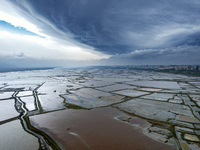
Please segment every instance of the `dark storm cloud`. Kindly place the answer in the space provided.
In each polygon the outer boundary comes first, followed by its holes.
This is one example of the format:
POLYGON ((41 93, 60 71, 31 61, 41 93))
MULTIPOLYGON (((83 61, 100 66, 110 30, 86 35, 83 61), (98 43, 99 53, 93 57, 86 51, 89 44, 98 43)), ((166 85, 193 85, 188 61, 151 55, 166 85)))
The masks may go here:
MULTIPOLYGON (((200 25, 200 1, 198 0, 145 0, 128 0, 124 1, 120 0, 24 0, 22 1, 14 0, 9 1, 24 13, 34 20, 38 22, 38 25, 42 28, 43 32, 51 34, 57 37, 65 39, 68 37, 72 38, 76 41, 94 47, 96 50, 104 53, 113 55, 127 53, 140 49, 166 49, 169 47, 177 47, 184 44, 191 45, 200 45, 200 25)), ((152 52, 155 56, 157 54, 152 52)))
POLYGON ((150 49, 136 50, 133 52, 126 54, 117 55, 113 56, 108 60, 102 60, 101 63, 106 65, 107 64, 109 63, 113 65, 148 65, 146 64, 153 65, 161 64, 164 65, 173 65, 171 64, 183 65, 187 64, 194 65, 198 65, 199 63, 200 50, 200 46, 182 45, 182 46, 166 48, 164 49, 150 49))

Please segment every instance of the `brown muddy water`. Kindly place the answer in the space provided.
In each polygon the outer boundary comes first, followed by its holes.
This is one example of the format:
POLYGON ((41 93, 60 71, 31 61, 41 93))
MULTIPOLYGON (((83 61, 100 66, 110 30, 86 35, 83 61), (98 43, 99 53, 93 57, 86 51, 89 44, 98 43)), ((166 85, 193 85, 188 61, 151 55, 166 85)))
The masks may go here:
MULTIPOLYGON (((177 147, 161 143, 154 140, 146 136, 139 130, 127 123, 126 123, 113 118, 125 114, 111 107, 107 107, 105 108, 98 108, 90 110, 80 110, 68 109, 45 114, 37 115, 30 117, 31 124, 35 127, 41 130, 46 132, 53 140, 57 142, 61 149, 74 150, 89 150, 87 149, 96 150, 157 150, 173 150, 177 147)), ((136 121, 136 125, 140 123, 140 121, 136 121)))

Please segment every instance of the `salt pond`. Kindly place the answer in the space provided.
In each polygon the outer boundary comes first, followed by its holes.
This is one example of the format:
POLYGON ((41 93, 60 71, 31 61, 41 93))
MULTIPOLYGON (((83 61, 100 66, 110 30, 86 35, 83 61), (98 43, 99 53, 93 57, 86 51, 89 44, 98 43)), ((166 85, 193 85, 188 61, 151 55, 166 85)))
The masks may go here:
POLYGON ((176 83, 178 82, 166 81, 135 81, 131 82, 127 82, 128 84, 140 86, 149 87, 161 88, 166 89, 178 89, 181 87, 176 83))
POLYGON ((200 78, 181 75, 152 72, 137 70, 97 68, 90 68, 69 69, 59 68, 48 70, 26 71, 18 72, 0 73, 0 130, 1 132, 0 139, 4 143, 0 145, 0 149, 28 149, 38 149, 39 147, 45 149, 71 149, 75 150, 92 149, 96 150, 107 149, 119 149, 123 150, 142 149, 147 150, 154 149, 178 149, 187 149, 195 150, 200 148, 199 142, 200 138, 200 93, 200 78))

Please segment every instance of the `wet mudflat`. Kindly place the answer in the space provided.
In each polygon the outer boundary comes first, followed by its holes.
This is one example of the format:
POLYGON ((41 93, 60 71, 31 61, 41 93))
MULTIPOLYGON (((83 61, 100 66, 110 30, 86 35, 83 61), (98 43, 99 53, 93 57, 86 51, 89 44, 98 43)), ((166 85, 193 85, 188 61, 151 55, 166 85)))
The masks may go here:
POLYGON ((124 149, 128 150, 137 149, 155 149, 164 149, 168 150, 173 149, 181 149, 185 150, 190 149, 195 150, 200 148, 199 144, 200 140, 200 78, 180 75, 134 70, 120 69, 58 69, 16 72, 0 73, 0 107, 1 105, 0 128, 1 133, 0 138, 5 143, 0 145, 0 149, 4 150, 11 149, 16 146, 19 149, 27 149, 28 145, 32 149, 46 149, 53 150, 66 149, 79 150, 90 149, 94 150, 107 149, 124 149), (13 139, 18 138, 18 140, 13 139))

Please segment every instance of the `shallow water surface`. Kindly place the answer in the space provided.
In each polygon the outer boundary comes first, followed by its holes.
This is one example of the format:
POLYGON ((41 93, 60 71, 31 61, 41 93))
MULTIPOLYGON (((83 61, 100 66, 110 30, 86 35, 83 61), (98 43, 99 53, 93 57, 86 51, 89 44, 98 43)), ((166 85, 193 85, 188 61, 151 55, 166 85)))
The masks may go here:
POLYGON ((73 109, 59 111, 41 115, 35 116, 30 117, 32 125, 36 126, 35 127, 44 131, 49 135, 53 137, 53 139, 59 143, 61 147, 64 147, 69 150, 83 150, 87 149, 98 150, 106 149, 113 150, 119 149, 120 150, 131 150, 135 149, 150 150, 169 150, 176 149, 175 146, 170 146, 156 141, 146 136, 141 132, 135 129, 130 125, 114 119, 114 117, 119 116, 125 114, 117 110, 109 107, 110 108, 99 108, 91 110, 71 110, 73 109))
POLYGON ((128 83, 130 84, 137 85, 137 86, 152 87, 158 88, 169 89, 178 89, 181 87, 176 83, 178 82, 166 81, 135 81, 133 82, 128 83))
POLYGON ((183 150, 187 149, 196 150, 200 148, 199 142, 200 140, 200 90, 199 85, 200 81, 200 77, 194 77, 154 72, 122 69, 108 69, 100 68, 90 69, 86 68, 78 69, 68 69, 58 68, 49 70, 12 72, 4 73, 0 73, 0 143, 0 150, 18 149, 23 150, 29 149, 54 150, 85 150, 89 149, 94 150, 136 150, 134 149, 143 150, 183 150))

